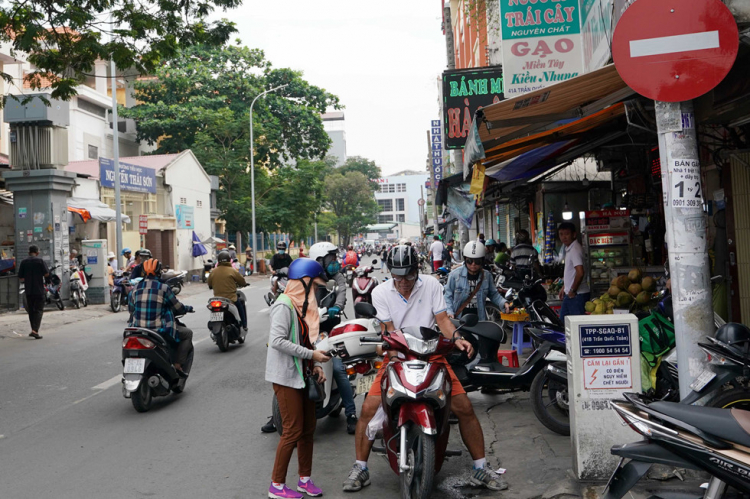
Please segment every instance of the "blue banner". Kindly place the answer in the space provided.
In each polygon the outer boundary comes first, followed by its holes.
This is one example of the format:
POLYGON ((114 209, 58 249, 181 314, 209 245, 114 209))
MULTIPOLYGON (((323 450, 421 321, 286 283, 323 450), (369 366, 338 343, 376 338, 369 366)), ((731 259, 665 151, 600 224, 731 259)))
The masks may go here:
POLYGON ((443 178, 443 165, 442 142, 442 126, 440 120, 431 120, 431 138, 432 160, 432 168, 436 184, 443 178))
MULTIPOLYGON (((139 192, 156 193, 156 172, 152 169, 121 162, 119 163, 120 185, 121 190, 139 192)), ((106 158, 100 158, 100 182, 102 187, 114 188, 115 181, 114 172, 114 161, 106 158)))

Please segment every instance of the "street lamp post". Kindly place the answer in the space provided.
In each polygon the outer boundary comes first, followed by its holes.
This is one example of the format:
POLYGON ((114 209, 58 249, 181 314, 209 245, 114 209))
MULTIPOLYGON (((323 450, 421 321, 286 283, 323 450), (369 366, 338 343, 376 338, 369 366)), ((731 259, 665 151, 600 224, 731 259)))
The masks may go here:
POLYGON ((253 127, 253 107, 256 101, 260 98, 271 92, 278 90, 287 86, 289 84, 284 84, 265 91, 256 96, 251 103, 249 115, 250 127, 250 145, 251 167, 251 192, 252 214, 252 237, 253 259, 253 267, 254 271, 258 272, 257 259, 256 232, 255 196, 254 173, 254 150, 253 127))

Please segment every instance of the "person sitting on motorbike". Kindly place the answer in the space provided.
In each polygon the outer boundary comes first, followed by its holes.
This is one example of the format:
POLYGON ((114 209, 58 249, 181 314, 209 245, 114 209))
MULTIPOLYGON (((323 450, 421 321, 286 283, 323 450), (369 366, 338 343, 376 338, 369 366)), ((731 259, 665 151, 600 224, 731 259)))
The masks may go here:
POLYGON ((499 266, 505 266, 509 261, 510 257, 506 243, 502 242, 496 244, 497 252, 494 263, 499 266))
MULTIPOLYGON (((150 250, 146 249, 141 249, 136 252, 136 258, 134 264, 135 264, 130 270, 130 280, 135 279, 141 277, 146 277, 143 268, 143 263, 152 257, 150 250)), ((157 280, 160 276, 159 274, 157 280)))
POLYGON ((125 265, 123 266, 123 270, 128 270, 131 266, 135 259, 131 254, 131 249, 126 247, 122 250, 121 254, 125 259, 125 265))
POLYGON ((302 498, 306 494, 313 497, 322 495, 322 491, 311 480, 313 453, 313 440, 316 424, 316 403, 308 398, 305 387, 304 373, 311 372, 321 384, 325 379, 321 364, 330 360, 325 351, 315 349, 314 345, 319 335, 319 312, 316 296, 316 288, 323 286, 327 275, 320 264, 310 258, 298 258, 289 267, 289 283, 270 310, 270 330, 268 343, 265 379, 273 384, 281 417, 283 431, 277 446, 268 498, 302 498), (297 451, 299 480, 295 491, 286 486, 286 478, 289 462, 295 447, 297 451))
POLYGON ((185 305, 179 301, 169 286, 159 281, 158 277, 161 275, 161 263, 156 259, 150 258, 143 263, 144 279, 130 292, 129 303, 130 317, 129 326, 153 330, 177 343, 176 356, 174 367, 180 377, 188 377, 182 368, 193 348, 192 340, 193 334, 189 328, 177 324, 175 318, 193 310, 192 306, 185 305))
POLYGON ((247 282, 232 265, 228 251, 222 251, 217 255, 218 265, 209 275, 207 282, 209 289, 214 289, 214 296, 221 297, 231 300, 233 304, 237 307, 240 317, 243 329, 247 330, 247 316, 246 305, 243 294, 239 292, 239 288, 247 286, 247 282))
POLYGON ((471 241, 464 247, 464 265, 455 269, 450 274, 444 292, 444 296, 447 307, 447 313, 450 318, 459 318, 466 314, 476 314, 480 321, 487 320, 484 304, 487 298, 503 311, 509 311, 510 305, 498 291, 494 283, 491 272, 483 268, 486 254, 484 245, 478 241, 471 241))
MULTIPOLYGON (((277 253, 273 255, 270 261, 270 265, 273 275, 275 276, 279 270, 289 267, 292 263, 292 259, 290 255, 286 253, 287 247, 286 242, 281 241, 276 244, 277 253)), ((273 295, 276 295, 278 288, 277 279, 273 279, 272 286, 272 291, 273 295)))
POLYGON ((349 245, 343 261, 344 265, 347 266, 351 265, 355 267, 355 268, 359 266, 359 255, 354 250, 353 246, 349 245))
MULTIPOLYGON (((457 333, 448 315, 442 287, 434 277, 418 275, 418 262, 416 250, 403 244, 395 247, 388 253, 387 264, 393 278, 374 288, 372 295, 373 305, 377 311, 377 316, 384 324, 386 330, 391 331, 410 326, 433 328, 436 322, 445 337, 454 340, 456 348, 473 357, 473 347, 457 333)), ((451 380, 451 410, 458 418, 461 437, 473 459, 473 468, 470 481, 473 485, 486 487, 492 490, 504 490, 508 485, 486 464, 483 433, 468 396, 444 356, 433 356, 430 361, 445 366, 451 380)), ((366 429, 381 403, 381 379, 388 363, 386 359, 378 373, 367 396, 363 402, 355 438, 356 460, 343 487, 344 491, 357 491, 370 483, 367 462, 373 443, 366 435, 366 429)))
POLYGON ((541 268, 539 263, 538 252, 530 243, 529 233, 524 229, 520 229, 516 234, 516 244, 511 251, 510 260, 514 267, 521 268, 533 268, 537 275, 541 275, 541 268))
POLYGON ((494 264, 496 243, 494 239, 489 239, 484 243, 485 251, 485 260, 483 263, 483 265, 490 267, 494 264))

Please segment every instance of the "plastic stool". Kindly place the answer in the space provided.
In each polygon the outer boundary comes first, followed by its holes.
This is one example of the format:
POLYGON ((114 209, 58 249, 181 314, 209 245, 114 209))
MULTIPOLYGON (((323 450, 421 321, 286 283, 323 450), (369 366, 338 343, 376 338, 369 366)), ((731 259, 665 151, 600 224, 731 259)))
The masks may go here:
POLYGON ((517 322, 513 324, 512 341, 511 346, 518 354, 522 356, 524 348, 533 348, 533 345, 531 341, 524 341, 524 328, 525 322, 517 322))
POLYGON ((514 350, 498 350, 498 362, 503 365, 503 358, 508 360, 508 367, 515 368, 519 368, 518 353, 514 350))

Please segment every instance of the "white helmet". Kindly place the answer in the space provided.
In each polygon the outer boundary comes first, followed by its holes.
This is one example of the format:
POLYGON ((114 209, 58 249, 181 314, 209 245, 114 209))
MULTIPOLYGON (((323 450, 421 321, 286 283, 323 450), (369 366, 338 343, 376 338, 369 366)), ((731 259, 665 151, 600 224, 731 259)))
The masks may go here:
POLYGON ((469 241, 464 248, 464 258, 484 258, 486 253, 486 249, 484 244, 477 240, 478 241, 469 241))
POLYGON ((329 242, 320 242, 315 244, 310 247, 308 257, 314 260, 325 257, 328 253, 337 253, 338 251, 337 247, 333 244, 329 242))

